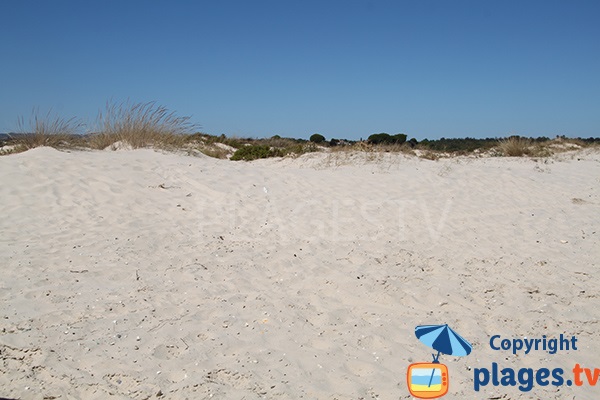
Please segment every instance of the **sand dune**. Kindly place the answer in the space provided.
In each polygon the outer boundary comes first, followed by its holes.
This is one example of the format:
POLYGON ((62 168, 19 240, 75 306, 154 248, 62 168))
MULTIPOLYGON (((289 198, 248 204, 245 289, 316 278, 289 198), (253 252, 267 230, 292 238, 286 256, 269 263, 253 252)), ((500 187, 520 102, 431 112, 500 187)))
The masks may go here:
POLYGON ((273 159, 247 163, 160 153, 150 150, 63 153, 46 147, 0 158, 1 239, 0 320, 0 397, 31 399, 179 398, 260 399, 378 399, 411 398, 406 388, 406 369, 411 362, 431 360, 431 351, 414 337, 415 325, 448 323, 473 344, 473 354, 463 358, 441 356, 451 373, 450 398, 537 398, 552 399, 597 397, 597 388, 537 386, 528 394, 513 387, 487 386, 478 393, 473 392, 473 369, 497 363, 503 367, 562 368, 569 370, 576 363, 600 369, 599 301, 597 283, 600 254, 600 153, 589 150, 537 160, 521 158, 459 158, 431 161, 394 154, 309 154, 297 159, 273 159), (489 337, 556 337, 561 333, 578 336, 579 350, 552 354, 540 351, 522 355, 490 350, 489 337))

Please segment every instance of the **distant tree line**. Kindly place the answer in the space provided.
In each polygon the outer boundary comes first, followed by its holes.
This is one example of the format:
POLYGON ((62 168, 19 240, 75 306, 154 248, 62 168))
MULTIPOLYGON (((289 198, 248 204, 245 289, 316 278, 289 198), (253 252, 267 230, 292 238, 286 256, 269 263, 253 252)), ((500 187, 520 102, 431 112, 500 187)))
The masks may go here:
POLYGON ((368 142, 371 144, 401 144, 405 143, 407 139, 407 135, 401 133, 392 135, 385 133, 380 133, 376 134, 373 134, 368 137, 368 142))

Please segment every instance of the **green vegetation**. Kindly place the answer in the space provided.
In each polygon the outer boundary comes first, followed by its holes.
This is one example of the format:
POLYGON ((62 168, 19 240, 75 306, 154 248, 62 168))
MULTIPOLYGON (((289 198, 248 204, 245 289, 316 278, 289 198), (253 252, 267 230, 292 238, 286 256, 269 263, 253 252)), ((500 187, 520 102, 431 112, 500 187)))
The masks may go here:
POLYGON ((326 138, 323 135, 316 133, 312 135, 311 135, 309 140, 311 141, 309 142, 317 143, 317 144, 325 142, 326 138))
POLYGON ((477 139, 468 137, 459 139, 449 138, 451 139, 442 138, 438 140, 429 140, 425 139, 418 143, 418 147, 429 150, 441 152, 445 152, 468 153, 477 150, 483 150, 481 151, 489 150, 498 144, 500 140, 493 138, 477 139))
POLYGON ((407 134, 402 134, 390 135, 386 133, 380 133, 376 134, 373 134, 368 137, 368 142, 371 144, 402 144, 406 142, 407 138, 407 134))
POLYGON ((274 143, 272 138, 270 139, 257 139, 254 144, 246 145, 237 149, 230 159, 234 161, 242 160, 247 161, 264 158, 277 157, 283 157, 289 155, 300 155, 309 152, 318 151, 314 143, 297 143, 290 139, 279 139, 274 143), (280 146, 271 146, 276 143, 280 146), (279 142, 281 140, 284 142, 279 142))
POLYGON ((242 160, 248 161, 265 158, 280 156, 279 152, 270 148, 269 146, 263 145, 248 145, 240 148, 231 156, 231 160, 235 161, 242 160))

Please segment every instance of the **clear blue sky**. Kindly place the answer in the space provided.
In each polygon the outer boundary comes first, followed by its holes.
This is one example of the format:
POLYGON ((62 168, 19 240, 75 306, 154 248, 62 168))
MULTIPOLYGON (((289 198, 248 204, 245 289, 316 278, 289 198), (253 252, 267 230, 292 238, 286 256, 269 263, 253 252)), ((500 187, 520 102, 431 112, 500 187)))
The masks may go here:
POLYGON ((401 133, 418 138, 505 136, 511 134, 531 136, 600 136, 600 1, 507 0, 399 1, 259 1, 46 1, 0 0, 0 133, 15 130, 18 116, 29 116, 34 106, 69 117, 78 116, 91 124, 107 100, 156 101, 181 115, 191 115, 206 133, 261 137, 275 135, 306 138, 316 132, 331 137, 356 139, 376 132, 401 133))

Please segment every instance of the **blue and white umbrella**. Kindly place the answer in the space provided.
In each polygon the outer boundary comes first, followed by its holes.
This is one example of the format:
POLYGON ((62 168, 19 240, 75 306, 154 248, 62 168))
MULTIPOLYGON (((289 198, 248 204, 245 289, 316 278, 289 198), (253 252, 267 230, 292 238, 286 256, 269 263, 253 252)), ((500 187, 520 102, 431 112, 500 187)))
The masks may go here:
POLYGON ((419 340, 428 346, 438 351, 438 355, 433 358, 436 363, 440 353, 455 356, 467 356, 472 350, 472 345, 463 338, 446 324, 444 325, 429 325, 417 326, 415 329, 415 334, 419 340))
MULTIPOLYGON (((472 350, 472 345, 454 331, 446 324, 444 325, 429 325, 417 326, 415 329, 415 334, 419 340, 428 346, 438 351, 437 356, 433 354, 433 363, 439 363, 438 360, 440 353, 456 356, 467 356, 472 350)), ((432 374, 429 381, 429 386, 431 386, 435 370, 432 368, 432 374)))

